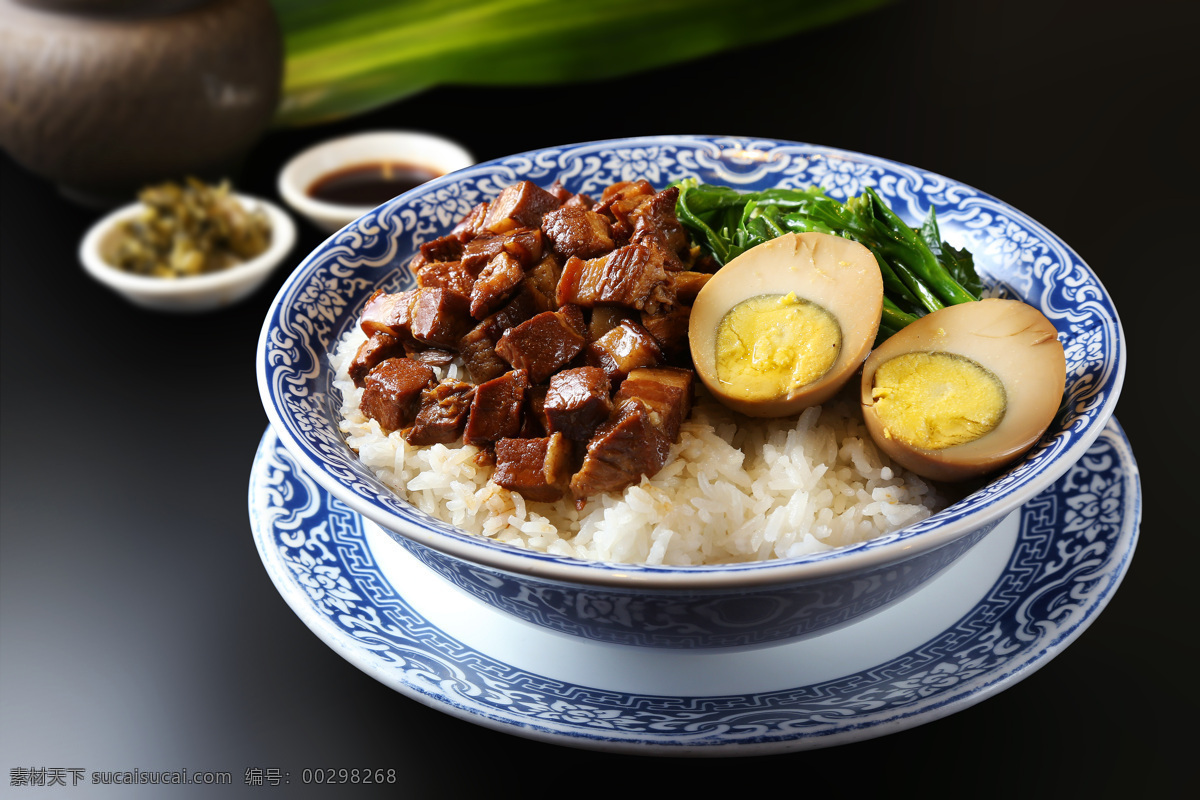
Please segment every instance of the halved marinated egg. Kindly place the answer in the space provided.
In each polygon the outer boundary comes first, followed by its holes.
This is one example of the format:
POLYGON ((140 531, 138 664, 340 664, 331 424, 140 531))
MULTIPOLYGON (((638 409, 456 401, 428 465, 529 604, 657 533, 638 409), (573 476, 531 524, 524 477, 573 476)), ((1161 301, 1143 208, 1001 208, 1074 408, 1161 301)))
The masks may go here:
POLYGON ((1010 464, 1031 448, 1044 433, 1058 410, 1065 386, 1065 356, 1054 326, 1035 308, 1017 300, 987 299, 946 307, 917 320, 887 339, 865 361, 861 381, 861 401, 866 425, 877 445, 902 466, 934 480, 953 481, 980 476, 1010 464))
POLYGON ((689 323, 689 343, 696 372, 713 395, 726 406, 753 417, 788 416, 829 399, 852 377, 867 355, 878 331, 883 296, 882 279, 875 257, 865 246, 839 236, 812 232, 783 235, 746 251, 721 268, 700 290, 693 305, 689 323))

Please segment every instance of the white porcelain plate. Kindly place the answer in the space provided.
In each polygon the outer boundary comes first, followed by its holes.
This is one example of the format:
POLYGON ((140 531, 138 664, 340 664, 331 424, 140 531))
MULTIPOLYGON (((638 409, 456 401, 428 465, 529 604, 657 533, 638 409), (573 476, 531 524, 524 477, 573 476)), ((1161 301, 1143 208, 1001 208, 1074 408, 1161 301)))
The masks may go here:
POLYGON ((470 597, 436 575, 376 527, 318 486, 301 469, 270 428, 261 439, 248 488, 251 525, 265 567, 286 602, 315 633, 348 661, 390 687, 422 703, 481 725, 535 739, 591 749, 656 755, 754 755, 831 746, 893 733, 954 713, 1013 685, 1054 657, 1084 631, 1117 589, 1135 549, 1141 513, 1139 474, 1129 443, 1113 419, 1076 466, 1006 520, 935 580, 905 600, 855 625, 808 640, 748 651, 672 651, 596 643, 534 627, 470 597))

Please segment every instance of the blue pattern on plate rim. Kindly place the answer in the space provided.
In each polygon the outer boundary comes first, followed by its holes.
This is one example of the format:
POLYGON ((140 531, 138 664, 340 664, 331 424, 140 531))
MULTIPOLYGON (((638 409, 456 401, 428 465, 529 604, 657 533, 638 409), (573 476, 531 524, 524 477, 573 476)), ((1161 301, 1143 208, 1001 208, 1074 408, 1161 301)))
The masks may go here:
MULTIPOLYGON (((615 181, 643 177, 657 186, 686 177, 747 189, 817 185, 841 200, 874 187, 904 219, 917 223, 935 206, 944 236, 956 246, 970 248, 985 279, 1003 293, 1037 304, 1058 328, 1066 351, 1068 389, 1059 416, 1059 432, 1044 439, 1022 462, 963 501, 924 521, 894 533, 834 551, 801 556, 791 561, 819 561, 849 551, 867 551, 923 533, 1034 486, 1047 475, 1060 475, 1074 456, 1093 441, 1111 415, 1124 375, 1125 355, 1117 313, 1093 272, 1066 244, 1034 220, 989 195, 939 175, 881 158, 822 146, 765 139, 706 136, 657 136, 569 145, 497 159, 439 178, 396 198, 331 237, 301 264, 281 289, 261 334, 258 359, 260 389, 273 423, 320 473, 324 483, 345 487, 379 512, 481 550, 513 554, 513 548, 465 533, 406 504, 365 469, 344 442, 336 424, 338 404, 326 358, 330 345, 354 324, 364 302, 377 287, 409 288, 414 279, 404 266, 422 243, 442 234, 477 203, 495 196, 504 186, 524 178, 545 185, 557 178, 571 191, 594 192, 615 181)), ((746 573, 771 568, 768 561, 691 569, 746 573)), ((651 566, 594 564, 594 569, 651 573, 672 571, 651 566)), ((522 558, 576 564, 572 558, 520 551, 522 558)))
POLYGON ((269 427, 260 444, 249 483, 250 521, 263 562, 281 594, 310 628, 351 662, 411 697, 507 732, 598 749, 635 749, 692 754, 720 747, 747 754, 823 746, 882 735, 944 715, 1004 689, 1071 643, 1103 608, 1122 579, 1136 545, 1141 514, 1141 492, 1132 451, 1114 419, 1086 453, 1058 482, 1021 508, 1018 539, 1003 573, 979 603, 955 624, 919 646, 861 673, 785 690, 738 696, 678 697, 638 695, 563 682, 511 667, 449 636, 415 612, 379 570, 366 541, 360 517, 309 479, 269 427))

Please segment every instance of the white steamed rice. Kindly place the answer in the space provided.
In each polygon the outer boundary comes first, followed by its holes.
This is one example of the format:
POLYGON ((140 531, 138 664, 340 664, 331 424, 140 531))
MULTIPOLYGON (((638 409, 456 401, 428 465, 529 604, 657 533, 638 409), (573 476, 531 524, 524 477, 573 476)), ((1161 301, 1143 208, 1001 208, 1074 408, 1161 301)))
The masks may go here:
MULTIPOLYGON (((863 541, 924 519, 945 504, 931 484, 891 463, 873 444, 856 407, 843 399, 804 411, 799 417, 757 421, 733 413, 701 391, 664 468, 622 492, 590 497, 581 513, 569 496, 555 503, 531 503, 490 481, 492 467, 476 464, 477 447, 461 444, 412 447, 399 431, 388 434, 359 410, 362 391, 354 386, 346 370, 364 336, 356 327, 341 340, 330 358, 343 399, 341 430, 362 461, 386 485, 419 509, 464 530, 527 549, 606 562, 682 565, 716 564, 790 557, 863 541)), ((438 377, 460 378, 457 365, 450 365, 438 377)))

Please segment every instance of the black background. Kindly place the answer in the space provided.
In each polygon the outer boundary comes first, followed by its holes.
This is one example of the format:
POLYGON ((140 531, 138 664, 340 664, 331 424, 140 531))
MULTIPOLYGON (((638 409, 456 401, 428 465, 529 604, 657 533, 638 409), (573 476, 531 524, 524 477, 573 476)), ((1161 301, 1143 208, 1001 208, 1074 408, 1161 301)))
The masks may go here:
MULTIPOLYGON (((768 757, 679 760, 595 753, 520 739, 451 718, 383 687, 327 649, 286 607, 261 566, 247 523, 246 490, 251 459, 266 424, 252 370, 256 339, 266 308, 291 267, 325 237, 305 223, 291 259, 262 291, 234 308, 195 318, 138 311, 87 278, 76 259, 77 242, 98 212, 70 204, 49 184, 2 157, 0 268, 3 310, 2 638, 0 642, 0 781, 15 767, 230 770, 236 786, 194 796, 307 797, 298 789, 242 788, 245 768, 376 767, 397 769, 396 797, 456 796, 499 789, 577 794, 762 792, 881 792, 909 788, 937 796, 1179 796, 1196 746, 1195 490, 1190 488, 1195 458, 1196 208, 1194 3, 1168 0, 1126 4, 1014 0, 1004 3, 904 2, 827 29, 601 84, 513 89, 545 112, 533 121, 490 121, 479 109, 504 107, 500 90, 443 87, 336 125, 272 132, 257 145, 235 183, 246 193, 277 199, 275 176, 285 161, 308 144, 355 129, 410 128, 435 131, 463 142, 480 160, 572 141, 656 133, 716 133, 798 140, 871 153, 947 175, 1007 201, 1056 232, 1092 266, 1116 299, 1128 341, 1128 373, 1116 415, 1134 445, 1145 493, 1142 535, 1126 581, 1084 636, 1033 675, 983 703, 920 727, 854 745, 768 757), (572 102, 579 90, 607 101, 597 105, 572 102)), ((344 787, 311 796, 365 797, 367 787, 344 787)), ((193 796, 160 788, 112 796, 193 796)), ((51 789, 11 789, 11 797, 51 797, 51 789)), ((82 786, 61 796, 100 796, 82 786)))

